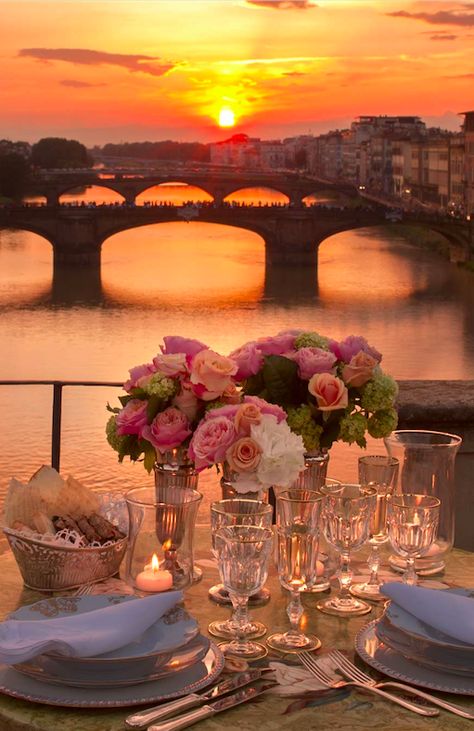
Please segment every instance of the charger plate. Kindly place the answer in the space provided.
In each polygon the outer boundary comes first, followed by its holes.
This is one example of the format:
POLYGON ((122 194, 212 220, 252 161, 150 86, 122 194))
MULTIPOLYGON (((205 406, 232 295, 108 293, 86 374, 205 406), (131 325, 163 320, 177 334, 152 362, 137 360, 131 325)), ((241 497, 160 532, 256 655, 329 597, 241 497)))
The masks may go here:
POLYGON ((224 665, 224 657, 216 645, 211 643, 208 651, 202 661, 180 672, 155 681, 125 687, 109 688, 78 688, 50 685, 25 676, 6 665, 0 665, 0 693, 30 702, 56 706, 78 708, 110 708, 143 705, 177 698, 197 691, 212 683, 222 672, 224 665))
POLYGON ((378 620, 375 620, 362 628, 355 637, 355 648, 360 657, 370 666, 382 673, 403 682, 439 691, 463 695, 474 696, 474 678, 452 674, 440 668, 435 670, 420 666, 382 643, 376 636, 375 628, 378 620))

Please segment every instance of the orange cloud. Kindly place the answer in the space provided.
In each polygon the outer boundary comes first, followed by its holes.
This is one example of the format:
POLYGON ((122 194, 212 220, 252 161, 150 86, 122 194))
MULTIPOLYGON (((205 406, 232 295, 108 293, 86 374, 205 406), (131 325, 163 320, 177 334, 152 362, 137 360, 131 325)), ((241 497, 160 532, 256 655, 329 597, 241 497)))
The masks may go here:
POLYGON ((462 4, 459 9, 441 10, 434 12, 416 12, 414 13, 402 10, 389 13, 386 14, 391 17, 397 17, 424 21, 429 24, 452 25, 470 27, 474 27, 474 3, 462 4))
POLYGON ((175 63, 156 63, 162 59, 157 57, 142 55, 110 53, 96 50, 67 48, 63 49, 33 48, 24 48, 19 51, 18 56, 23 57, 30 57, 40 61, 59 61, 77 65, 96 66, 105 64, 122 67, 131 72, 139 72, 155 76, 162 76, 175 67, 175 63))

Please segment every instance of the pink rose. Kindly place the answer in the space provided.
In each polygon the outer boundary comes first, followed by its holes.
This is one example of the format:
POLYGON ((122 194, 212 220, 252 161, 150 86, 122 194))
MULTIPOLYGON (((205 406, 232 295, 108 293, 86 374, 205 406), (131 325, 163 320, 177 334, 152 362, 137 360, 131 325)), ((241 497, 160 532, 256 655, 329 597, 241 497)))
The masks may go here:
POLYGON ((189 456, 195 463, 196 469, 199 471, 214 464, 224 461, 227 450, 236 439, 236 434, 233 422, 228 418, 224 416, 219 416, 215 418, 204 419, 197 428, 192 438, 188 451, 189 456))
POLYGON ((292 350, 293 349, 296 336, 292 332, 287 332, 276 336, 261 338, 256 341, 256 345, 257 347, 263 355, 280 355, 292 350))
POLYGON ((230 446, 226 453, 226 461, 228 462, 230 469, 239 473, 244 472, 253 472, 256 470, 261 458, 262 451, 259 445, 250 437, 243 437, 230 446))
POLYGON ((316 347, 303 347, 294 353, 290 358, 298 364, 298 372, 301 379, 308 380, 316 373, 333 372, 333 368, 337 360, 336 356, 332 353, 316 347))
POLYGON ((378 364, 377 360, 367 353, 361 350, 359 353, 352 357, 349 364, 344 366, 342 373, 342 378, 347 385, 355 387, 361 387, 371 379, 375 368, 378 364))
POLYGON ((124 408, 118 413, 116 418, 117 432, 120 435, 137 435, 141 433, 143 427, 147 425, 147 401, 137 399, 133 399, 128 401, 124 408))
POLYGON ((348 391, 342 380, 331 374, 326 373, 316 374, 310 379, 308 385, 308 390, 316 399, 318 407, 321 411, 329 411, 346 408, 348 404, 348 391))
POLYGON ((233 382, 230 382, 223 392, 221 396, 221 400, 226 404, 239 404, 241 396, 236 386, 233 382))
POLYGON ((211 400, 220 396, 230 383, 232 377, 237 371, 237 364, 229 358, 222 356, 212 350, 208 349, 199 352, 194 358, 192 362, 190 379, 193 384, 196 395, 204 400, 211 400))
POLYGON ((139 365, 134 367, 129 370, 130 378, 124 383, 123 387, 125 391, 130 392, 133 388, 137 387, 137 381, 142 378, 146 376, 151 376, 156 370, 153 363, 139 365))
POLYGON ((163 339, 165 345, 161 347, 163 354, 185 354, 188 363, 192 360, 197 353, 205 349, 208 349, 208 346, 195 339, 191 339, 178 336, 165 336, 163 339))
POLYGON ((172 405, 176 407, 184 413, 191 423, 194 421, 197 415, 199 406, 199 402, 192 389, 192 385, 186 382, 181 382, 181 389, 177 395, 172 399, 172 405))
POLYGON ((260 424, 262 414, 260 409, 257 404, 248 401, 240 406, 235 416, 234 423, 237 432, 242 434, 249 435, 251 426, 253 425, 260 424))
POLYGON ((244 380, 257 373, 263 364, 263 356, 256 343, 254 342, 248 342, 232 352, 229 357, 237 363, 238 369, 235 375, 235 380, 239 381, 244 380))
POLYGON ((340 360, 349 363, 354 355, 357 355, 361 351, 369 354, 378 362, 382 361, 382 356, 376 349, 369 345, 367 341, 364 337, 351 335, 341 342, 331 341, 329 345, 330 349, 336 356, 340 360))
POLYGON ((257 406, 260 410, 262 414, 274 416, 277 420, 277 424, 287 419, 287 415, 284 409, 279 406, 275 404, 270 403, 263 399, 257 396, 244 396, 244 403, 251 403, 257 406))
POLYGON ((159 354, 152 360, 156 370, 169 377, 174 377, 187 372, 186 359, 186 355, 182 353, 159 354))
POLYGON ((160 452, 165 452, 181 445, 187 438, 192 433, 186 415, 176 408, 169 407, 154 418, 151 424, 144 427, 142 431, 142 437, 147 440, 160 452))

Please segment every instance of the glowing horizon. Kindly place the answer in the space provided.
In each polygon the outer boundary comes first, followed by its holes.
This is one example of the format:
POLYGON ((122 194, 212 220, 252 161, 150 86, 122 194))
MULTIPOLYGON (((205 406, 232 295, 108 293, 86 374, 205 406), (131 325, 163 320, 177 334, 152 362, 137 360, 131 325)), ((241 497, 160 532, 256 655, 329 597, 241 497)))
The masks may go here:
POLYGON ((234 131, 267 138, 319 132, 346 126, 359 114, 418 114, 430 124, 458 129, 462 120, 455 114, 473 106, 471 89, 474 72, 471 49, 474 36, 474 2, 435 0, 203 0, 158 1, 134 0, 80 0, 64 3, 57 0, 46 2, 3 0, 1 33, 3 81, 0 91, 1 108, 0 137, 33 141, 51 135, 77 138, 87 144, 152 139, 221 140, 224 125, 219 126, 220 113, 226 108, 235 115, 234 131))

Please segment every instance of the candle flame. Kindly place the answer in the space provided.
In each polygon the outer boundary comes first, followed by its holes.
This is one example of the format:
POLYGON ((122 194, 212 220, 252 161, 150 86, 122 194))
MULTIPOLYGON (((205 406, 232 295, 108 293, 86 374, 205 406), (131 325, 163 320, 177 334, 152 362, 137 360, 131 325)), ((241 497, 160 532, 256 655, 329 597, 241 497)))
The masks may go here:
POLYGON ((156 553, 154 553, 152 557, 151 566, 153 573, 156 573, 159 569, 159 562, 156 553))
POLYGON ((164 551, 169 551, 172 545, 172 543, 171 539, 167 539, 163 544, 162 547, 164 551))

